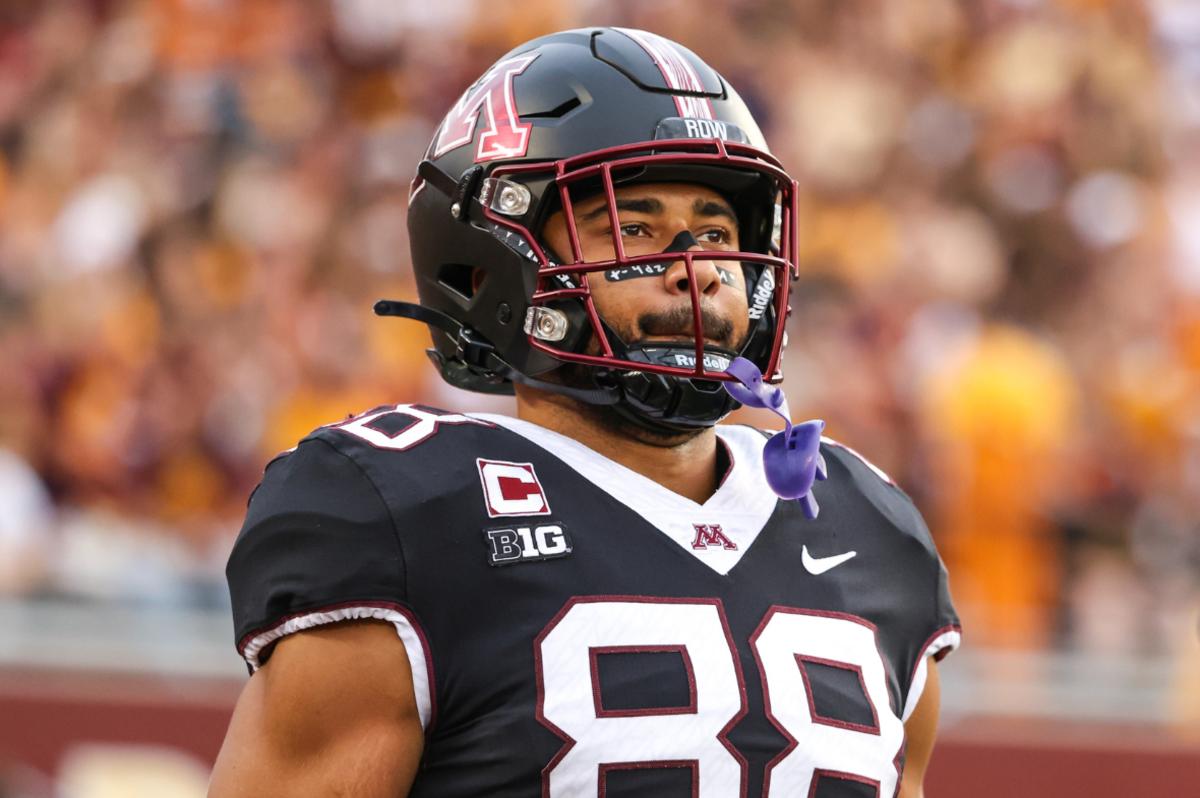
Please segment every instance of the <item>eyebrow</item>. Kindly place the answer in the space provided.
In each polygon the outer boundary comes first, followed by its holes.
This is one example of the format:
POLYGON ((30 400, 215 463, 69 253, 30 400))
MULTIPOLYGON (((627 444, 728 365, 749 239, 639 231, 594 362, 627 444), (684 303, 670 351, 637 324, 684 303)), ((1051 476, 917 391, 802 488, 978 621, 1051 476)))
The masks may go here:
POLYGON ((734 210, 726 203, 710 200, 697 199, 693 204, 693 211, 697 216, 720 217, 724 217, 736 224, 737 220, 734 210))
MULTIPOLYGON (((628 199, 618 198, 615 202, 617 210, 621 210, 649 214, 661 214, 664 210, 664 204, 656 198, 638 198, 628 199)), ((579 221, 588 222, 608 213, 608 203, 602 203, 581 216, 579 221)))
MULTIPOLYGON (((619 198, 614 202, 618 211, 624 210, 637 213, 654 214, 660 214, 664 212, 664 204, 659 200, 652 197, 645 198, 619 198)), ((716 217, 724 217, 735 223, 737 222, 736 214, 730 206, 725 203, 712 200, 696 199, 693 204, 693 211, 697 216, 716 217)), ((583 214, 579 220, 583 223, 590 222, 608 213, 608 203, 603 203, 583 214)))

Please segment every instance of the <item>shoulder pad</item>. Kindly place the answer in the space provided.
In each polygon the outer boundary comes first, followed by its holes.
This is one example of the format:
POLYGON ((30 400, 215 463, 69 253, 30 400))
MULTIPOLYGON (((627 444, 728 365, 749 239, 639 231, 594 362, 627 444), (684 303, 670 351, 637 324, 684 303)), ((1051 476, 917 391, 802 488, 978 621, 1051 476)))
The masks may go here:
POLYGON ((843 450, 851 455, 872 472, 881 480, 891 486, 898 488, 897 483, 885 472, 856 450, 840 442, 822 435, 821 442, 827 447, 833 447, 843 450))
POLYGON ((837 463, 844 469, 855 491, 869 502, 898 529, 921 542, 926 549, 934 550, 933 542, 927 526, 912 500, 887 473, 872 463, 857 451, 837 441, 822 437, 822 452, 830 466, 830 480, 835 479, 833 469, 837 463))

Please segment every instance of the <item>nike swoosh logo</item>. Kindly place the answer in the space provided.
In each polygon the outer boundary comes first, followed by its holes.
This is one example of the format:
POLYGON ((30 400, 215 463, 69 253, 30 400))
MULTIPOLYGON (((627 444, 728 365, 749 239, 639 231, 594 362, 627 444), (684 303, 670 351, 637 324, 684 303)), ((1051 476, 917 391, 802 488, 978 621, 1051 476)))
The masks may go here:
POLYGON ((857 551, 850 551, 838 555, 816 558, 809 553, 805 545, 802 549, 802 565, 811 575, 820 575, 845 562, 856 556, 857 551))

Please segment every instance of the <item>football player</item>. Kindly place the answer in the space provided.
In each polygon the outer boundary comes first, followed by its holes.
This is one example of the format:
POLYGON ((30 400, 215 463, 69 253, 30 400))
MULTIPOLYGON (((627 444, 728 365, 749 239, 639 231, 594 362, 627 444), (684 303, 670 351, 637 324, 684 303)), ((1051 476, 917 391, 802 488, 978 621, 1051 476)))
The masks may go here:
POLYGON ((380 301, 376 312, 422 320, 433 332, 432 358, 448 383, 480 392, 516 392, 518 417, 450 413, 419 405, 386 405, 318 430, 268 465, 227 566, 239 649, 251 672, 213 773, 212 795, 499 796, 917 796, 933 744, 938 708, 937 661, 960 637, 941 562, 919 513, 888 477, 843 446, 821 438, 819 421, 772 435, 720 422, 741 401, 785 413, 779 366, 796 255, 796 190, 733 87, 693 53, 650 32, 610 28, 568 31, 528 42, 503 57, 465 92, 440 125, 414 180, 408 221, 421 304, 380 301))

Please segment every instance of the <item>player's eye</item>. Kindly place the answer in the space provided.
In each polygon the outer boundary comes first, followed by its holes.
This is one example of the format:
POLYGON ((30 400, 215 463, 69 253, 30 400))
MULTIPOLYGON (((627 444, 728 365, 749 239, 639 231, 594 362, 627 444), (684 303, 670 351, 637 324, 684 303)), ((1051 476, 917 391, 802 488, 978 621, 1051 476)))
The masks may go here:
POLYGON ((619 229, 623 237, 637 237, 649 234, 644 224, 640 223, 630 223, 621 225, 619 229))
POLYGON ((728 230, 724 228, 712 228, 701 233, 697 236, 697 240, 702 243, 717 244, 725 244, 730 242, 731 236, 728 230))

